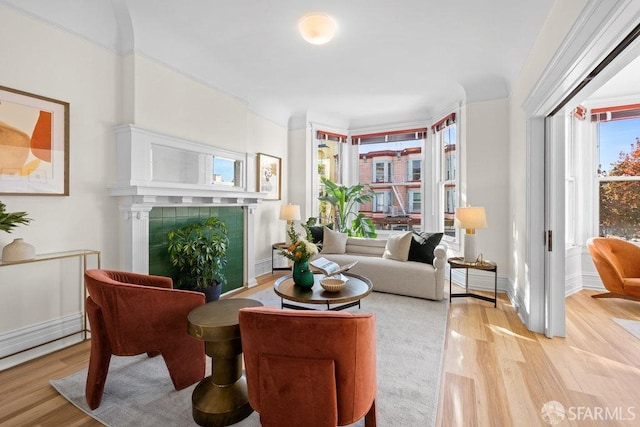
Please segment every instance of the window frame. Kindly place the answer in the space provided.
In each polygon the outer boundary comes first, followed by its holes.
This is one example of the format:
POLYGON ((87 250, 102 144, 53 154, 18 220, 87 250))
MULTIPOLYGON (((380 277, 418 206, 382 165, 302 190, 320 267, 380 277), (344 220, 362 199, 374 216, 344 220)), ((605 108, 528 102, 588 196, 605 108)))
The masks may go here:
POLYGON ((460 148, 460 135, 456 113, 452 112, 437 122, 432 126, 434 146, 434 167, 437 184, 435 190, 438 202, 435 207, 437 213, 436 218, 437 227, 444 232, 443 240, 456 244, 460 241, 460 231, 455 225, 454 217, 456 208, 460 205, 460 148), (455 126, 455 133, 452 138, 451 131, 455 126), (453 146, 453 154, 446 154, 451 152, 451 146, 453 146), (449 191, 453 191, 450 198, 449 191), (447 209, 451 205, 451 212, 447 209))

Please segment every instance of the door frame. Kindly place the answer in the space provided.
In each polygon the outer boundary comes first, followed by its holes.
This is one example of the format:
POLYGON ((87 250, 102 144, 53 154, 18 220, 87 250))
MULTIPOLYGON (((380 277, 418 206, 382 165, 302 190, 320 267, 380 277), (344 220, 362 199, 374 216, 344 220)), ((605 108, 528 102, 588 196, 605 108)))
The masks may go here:
MULTIPOLYGON (((630 59, 625 63, 624 57, 629 56, 625 51, 615 63, 608 67, 579 92, 572 93, 640 21, 640 2, 609 0, 589 0, 576 22, 522 105, 525 112, 527 128, 526 143, 526 225, 525 262, 527 266, 525 273, 525 288, 529 290, 530 307, 518 307, 519 313, 530 330, 545 334, 549 337, 564 336, 564 271, 559 275, 560 265, 547 258, 545 218, 549 215, 556 218, 561 213, 564 221, 564 209, 550 206, 548 210, 540 207, 545 206, 545 146, 554 151, 565 145, 564 136, 557 133, 550 139, 545 130, 545 117, 572 94, 578 99, 584 99, 605 81, 629 63, 630 59), (562 316, 562 322, 557 321, 562 316)), ((549 182, 549 189, 556 194, 563 194, 564 174, 549 182)), ((564 257, 564 234, 556 236, 554 245, 564 257)), ((564 172, 564 163, 559 167, 564 172)))

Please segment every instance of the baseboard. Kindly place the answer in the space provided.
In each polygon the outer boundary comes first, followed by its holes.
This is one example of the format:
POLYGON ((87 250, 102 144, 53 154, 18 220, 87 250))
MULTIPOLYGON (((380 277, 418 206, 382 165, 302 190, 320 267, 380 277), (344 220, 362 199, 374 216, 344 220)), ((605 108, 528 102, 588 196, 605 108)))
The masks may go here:
MULTIPOLYGON (((494 290, 494 274, 495 273, 469 269, 469 289, 486 291, 491 292, 494 290)), ((448 277, 451 273, 453 283, 459 286, 465 286, 465 275, 466 269, 446 269, 449 273, 448 277)), ((508 277, 499 275, 497 277, 497 291, 503 293, 509 289, 508 277)), ((444 284, 447 288, 448 283, 444 284)))
POLYGON ((582 290, 583 288, 583 276, 580 272, 572 275, 565 277, 565 297, 567 297, 582 290))
POLYGON ((78 333, 72 336, 62 339, 61 338, 82 330, 84 326, 84 321, 82 313, 75 313, 63 317, 13 330, 0 334, 0 359, 0 370, 3 370, 78 342, 84 338, 82 333, 78 333), (41 345, 54 340, 58 340, 45 345, 41 345), (18 353, 12 356, 5 357, 14 353, 18 353))
POLYGON ((606 291, 598 274, 596 273, 582 273, 582 289, 601 291, 606 291))
POLYGON ((267 259, 256 260, 255 268, 256 276, 257 277, 266 274, 271 274, 272 270, 272 262, 271 258, 265 258, 267 259))

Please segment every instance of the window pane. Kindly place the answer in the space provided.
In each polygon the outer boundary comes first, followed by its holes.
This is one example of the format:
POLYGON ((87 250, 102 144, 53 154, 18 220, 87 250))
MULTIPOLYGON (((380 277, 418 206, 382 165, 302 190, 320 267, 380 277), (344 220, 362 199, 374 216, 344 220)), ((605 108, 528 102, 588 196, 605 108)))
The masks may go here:
POLYGON ((411 204, 410 208, 411 212, 420 212, 421 208, 421 193, 418 191, 411 191, 410 194, 410 204, 411 204))
POLYGON ((410 171, 409 180, 416 181, 420 181, 421 177, 421 160, 417 159, 419 160, 411 160, 410 163, 410 171))
POLYGON ((452 124, 439 132, 439 141, 441 145, 441 153, 442 157, 441 161, 442 179, 444 183, 444 204, 443 208, 444 226, 444 234, 455 238, 456 232, 454 225, 455 210, 457 206, 457 179, 456 175, 457 171, 456 140, 456 125, 452 124))
MULTIPOLYGON (((337 184, 341 184, 341 180, 340 169, 343 143, 335 140, 322 138, 316 138, 317 162, 316 169, 318 186, 317 191, 318 196, 324 196, 326 192, 322 183, 322 177, 326 178, 337 184)), ((326 224, 332 221, 331 217, 332 211, 331 205, 327 202, 319 202, 318 209, 318 219, 320 224, 326 224)))
POLYGON ((600 220, 599 229, 600 236, 615 236, 630 240, 640 240, 640 181, 606 181, 600 183, 600 203, 599 216, 600 220))
POLYGON ((598 123, 598 130, 599 134, 598 141, 599 161, 598 176, 640 176, 640 140, 637 135, 640 135, 640 118, 620 120, 598 123))
POLYGON ((237 162, 234 160, 221 157, 213 157, 213 184, 220 185, 235 185, 235 182, 237 174, 237 162))
POLYGON ((416 192, 419 198, 422 175, 422 152, 425 141, 421 139, 398 141, 391 137, 386 141, 362 144, 358 145, 359 153, 359 183, 365 185, 370 185, 376 195, 373 201, 362 205, 360 211, 372 219, 377 229, 391 230, 398 226, 402 226, 409 230, 412 226, 420 230, 422 222, 420 205, 421 201, 412 195, 412 191, 416 192))

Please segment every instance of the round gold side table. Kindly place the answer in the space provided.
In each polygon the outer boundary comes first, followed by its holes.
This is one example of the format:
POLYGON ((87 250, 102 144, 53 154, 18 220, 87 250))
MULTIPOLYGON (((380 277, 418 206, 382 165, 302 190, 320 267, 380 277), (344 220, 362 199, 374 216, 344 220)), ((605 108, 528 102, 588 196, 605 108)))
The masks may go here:
POLYGON ((253 411, 248 401, 247 386, 242 367, 242 352, 238 316, 238 311, 242 308, 263 306, 261 302, 255 300, 239 298, 215 301, 196 308, 188 314, 188 333, 195 338, 205 341, 205 353, 212 358, 212 375, 205 378, 197 385, 192 394, 192 411, 195 422, 202 426, 225 426, 237 423, 250 415, 253 411))

